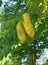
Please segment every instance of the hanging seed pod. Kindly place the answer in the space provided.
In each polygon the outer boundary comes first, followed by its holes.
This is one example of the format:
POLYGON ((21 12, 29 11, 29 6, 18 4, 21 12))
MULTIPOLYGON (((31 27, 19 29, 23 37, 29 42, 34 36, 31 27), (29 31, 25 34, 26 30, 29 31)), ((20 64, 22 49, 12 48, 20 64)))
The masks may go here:
POLYGON ((28 13, 24 13, 23 16, 23 21, 24 19, 23 24, 23 25, 28 36, 29 36, 33 38, 35 34, 35 31, 30 19, 30 17, 28 13))
POLYGON ((23 26, 21 22, 18 22, 17 27, 16 25, 17 35, 18 37, 21 42, 25 42, 26 40, 26 36, 23 26))

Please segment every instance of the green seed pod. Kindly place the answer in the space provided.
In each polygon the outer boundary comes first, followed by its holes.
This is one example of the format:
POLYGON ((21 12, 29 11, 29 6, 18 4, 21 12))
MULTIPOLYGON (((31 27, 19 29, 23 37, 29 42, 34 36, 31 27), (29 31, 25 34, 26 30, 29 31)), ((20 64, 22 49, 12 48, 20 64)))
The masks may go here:
POLYGON ((18 22, 17 27, 16 25, 17 35, 18 37, 21 42, 25 42, 26 40, 26 36, 23 26, 21 22, 18 22))
POLYGON ((23 24, 23 25, 28 36, 31 36, 29 37, 34 38, 35 34, 35 31, 30 19, 30 17, 28 13, 24 13, 23 16, 23 21, 24 19, 23 24))

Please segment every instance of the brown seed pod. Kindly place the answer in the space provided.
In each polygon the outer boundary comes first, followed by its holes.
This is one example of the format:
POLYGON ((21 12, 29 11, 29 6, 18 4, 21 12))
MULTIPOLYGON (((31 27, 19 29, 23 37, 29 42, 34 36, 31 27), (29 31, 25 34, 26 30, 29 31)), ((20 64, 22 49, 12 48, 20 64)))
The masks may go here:
POLYGON ((17 27, 16 25, 17 35, 18 37, 21 42, 25 42, 26 40, 26 36, 23 26, 21 22, 18 22, 17 27))

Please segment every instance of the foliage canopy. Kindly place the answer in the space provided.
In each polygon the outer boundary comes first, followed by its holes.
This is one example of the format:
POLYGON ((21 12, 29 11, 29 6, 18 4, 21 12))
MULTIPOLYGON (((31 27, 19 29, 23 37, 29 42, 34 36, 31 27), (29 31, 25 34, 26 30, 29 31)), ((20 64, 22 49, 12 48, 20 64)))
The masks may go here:
POLYGON ((20 63, 16 65, 24 64, 29 65, 30 65, 34 64, 32 65, 36 65, 36 59, 40 58, 41 55, 44 49, 44 48, 48 48, 48 0, 8 0, 6 3, 5 1, 4 8, 1 12, 0 17, 1 28, 0 29, 0 59, 1 59, 5 56, 6 57, 10 52, 11 54, 10 60, 11 58, 12 62, 14 59, 14 63, 13 61, 14 64, 11 65, 13 65, 16 63, 20 63), (35 35, 34 40, 31 44, 29 43, 28 45, 26 41, 25 44, 23 44, 18 40, 16 28, 17 23, 21 20, 22 20, 22 15, 26 12, 28 12, 30 14, 31 20, 32 23, 35 29, 35 35), (26 59, 26 61, 22 62, 21 61, 22 59, 26 59), (18 61, 15 61, 16 60, 18 61))

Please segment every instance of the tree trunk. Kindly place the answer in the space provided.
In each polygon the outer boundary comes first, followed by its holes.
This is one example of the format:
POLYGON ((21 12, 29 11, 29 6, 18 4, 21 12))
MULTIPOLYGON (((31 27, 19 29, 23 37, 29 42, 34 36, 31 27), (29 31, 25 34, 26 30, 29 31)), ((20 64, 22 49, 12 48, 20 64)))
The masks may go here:
POLYGON ((33 65, 36 65, 36 43, 34 43, 34 48, 33 59, 33 65))

